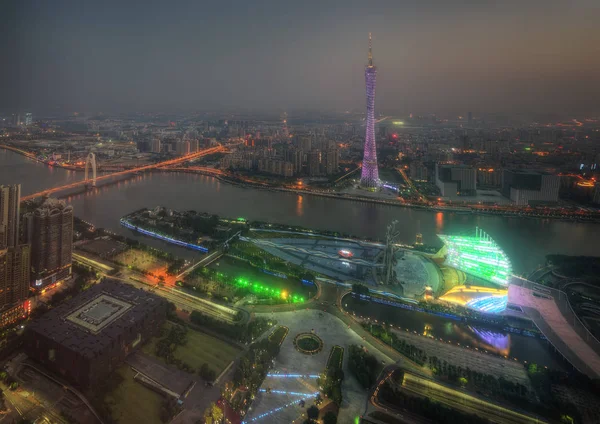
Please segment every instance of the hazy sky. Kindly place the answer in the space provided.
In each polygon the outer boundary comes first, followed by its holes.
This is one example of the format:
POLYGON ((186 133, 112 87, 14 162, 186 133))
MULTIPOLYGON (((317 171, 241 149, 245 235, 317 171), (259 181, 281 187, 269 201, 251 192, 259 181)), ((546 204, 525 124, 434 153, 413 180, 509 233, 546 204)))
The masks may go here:
POLYGON ((504 112, 508 111, 591 112, 600 111, 600 0, 471 1, 283 0, 268 1, 130 0, 111 1, 15 0, 0 4, 0 24, 4 27, 0 39, 1 71, 0 109, 9 110, 16 108, 35 110, 129 111, 208 110, 239 107, 248 110, 340 109, 364 109, 364 68, 367 58, 368 31, 374 34, 373 60, 378 68, 376 106, 379 112, 398 113, 419 112, 504 112))

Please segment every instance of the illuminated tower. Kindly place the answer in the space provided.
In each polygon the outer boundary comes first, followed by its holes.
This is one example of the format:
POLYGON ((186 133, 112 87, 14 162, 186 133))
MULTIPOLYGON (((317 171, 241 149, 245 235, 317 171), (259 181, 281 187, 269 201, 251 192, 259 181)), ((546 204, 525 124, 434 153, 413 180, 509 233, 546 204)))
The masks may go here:
POLYGON ((368 64, 365 71, 367 107, 366 128, 366 132, 363 161, 361 176, 361 186, 371 188, 378 187, 379 181, 377 159, 374 126, 375 122, 374 113, 375 87, 376 85, 376 68, 373 64, 371 33, 369 33, 369 41, 368 64))
POLYGON ((286 142, 289 142, 289 130, 287 124, 287 118, 288 120, 287 112, 284 112, 281 117, 282 123, 282 135, 286 142))

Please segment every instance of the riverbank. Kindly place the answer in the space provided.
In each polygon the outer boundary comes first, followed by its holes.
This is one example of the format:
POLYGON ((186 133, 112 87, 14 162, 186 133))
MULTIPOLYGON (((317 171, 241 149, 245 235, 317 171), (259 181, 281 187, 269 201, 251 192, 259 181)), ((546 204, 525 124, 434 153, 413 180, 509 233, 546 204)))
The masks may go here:
MULTIPOLYGON (((494 216, 543 220, 553 220, 565 222, 592 223, 600 223, 600 212, 589 215, 585 215, 580 212, 559 215, 544 213, 538 210, 517 209, 513 211, 489 209, 484 209, 477 206, 434 206, 406 203, 362 196, 351 196, 340 193, 328 193, 310 190, 298 189, 292 189, 267 185, 260 183, 241 182, 229 177, 194 169, 194 173, 211 176, 225 183, 244 188, 249 188, 277 192, 289 193, 299 195, 308 195, 318 197, 351 201, 369 204, 373 204, 425 211, 457 214, 494 216)), ((57 164, 51 165, 39 159, 32 153, 8 145, 0 145, 0 148, 6 149, 53 168, 60 168, 72 171, 83 171, 83 168, 74 167, 57 164)), ((159 169, 155 171, 177 173, 181 171, 164 169, 159 169)))
POLYGON ((594 223, 600 223, 600 212, 592 216, 583 216, 577 213, 566 215, 549 215, 533 212, 529 212, 525 209, 513 211, 507 211, 487 210, 476 207, 466 206, 453 207, 449 206, 433 206, 404 203, 397 201, 392 201, 362 196, 350 196, 340 193, 333 194, 310 190, 296 189, 291 189, 273 186, 266 186, 260 183, 255 184, 237 181, 227 177, 214 175, 198 171, 200 174, 213 176, 220 181, 241 187, 271 191, 275 191, 291 193, 301 195, 307 195, 359 202, 413 209, 437 212, 444 212, 464 214, 499 216, 520 218, 539 219, 545 220, 550 219, 571 222, 594 223))

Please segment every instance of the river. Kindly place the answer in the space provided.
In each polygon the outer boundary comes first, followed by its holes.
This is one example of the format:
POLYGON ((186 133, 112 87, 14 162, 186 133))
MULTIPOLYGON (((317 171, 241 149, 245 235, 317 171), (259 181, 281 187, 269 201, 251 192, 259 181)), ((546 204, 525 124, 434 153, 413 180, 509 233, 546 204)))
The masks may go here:
MULTIPOLYGON (((435 234, 472 232, 477 225, 491 235, 508 254, 516 273, 526 273, 545 263, 545 254, 558 253, 577 255, 594 255, 597 251, 597 240, 600 235, 600 224, 567 222, 566 221, 437 212, 321 197, 239 187, 222 182, 212 177, 183 173, 147 173, 113 185, 67 198, 74 208, 76 215, 96 225, 127 235, 132 233, 120 227, 118 218, 139 208, 161 205, 180 210, 192 209, 230 217, 237 217, 344 232, 364 237, 384 238, 386 225, 393 220, 398 220, 399 241, 412 244, 417 232, 422 232, 425 244, 441 245, 435 234)), ((0 184, 21 183, 23 195, 82 179, 84 173, 46 166, 9 151, 0 150, 0 184)))
MULTIPOLYGON (((65 199, 73 205, 76 216, 97 225, 187 257, 198 255, 193 252, 134 234, 119 225, 119 218, 137 209, 159 205, 181 210, 193 209, 229 217, 237 217, 344 232, 364 237, 384 238, 386 225, 393 220, 399 221, 400 242, 413 243, 416 232, 421 232, 425 243, 439 245, 438 233, 456 233, 472 231, 477 225, 491 235, 506 251, 517 273, 529 272, 544 262, 544 255, 551 253, 561 253, 575 255, 595 255, 600 225, 588 223, 573 223, 564 221, 435 212, 360 202, 239 187, 222 182, 212 177, 185 173, 147 173, 97 190, 71 196, 65 199)), ((0 150, 0 184, 21 183, 23 195, 82 179, 84 173, 46 166, 9 151, 0 150)), ((381 305, 382 318, 389 319, 393 315, 410 325, 411 331, 423 332, 428 324, 434 336, 466 341, 479 333, 442 318, 425 315, 421 316, 381 305)), ((503 343, 507 340, 511 356, 555 365, 542 341, 526 337, 500 334, 497 342, 503 343)), ((479 334, 480 343, 490 334, 479 334)))
POLYGON ((516 359, 520 361, 534 362, 555 369, 564 369, 566 364, 551 352, 552 348, 547 341, 534 337, 511 333, 501 328, 480 323, 474 324, 467 324, 463 322, 431 314, 404 309, 372 302, 368 303, 356 302, 349 295, 344 298, 344 309, 359 316, 370 317, 380 322, 385 322, 409 331, 414 332, 463 346, 467 346, 498 355, 516 359))

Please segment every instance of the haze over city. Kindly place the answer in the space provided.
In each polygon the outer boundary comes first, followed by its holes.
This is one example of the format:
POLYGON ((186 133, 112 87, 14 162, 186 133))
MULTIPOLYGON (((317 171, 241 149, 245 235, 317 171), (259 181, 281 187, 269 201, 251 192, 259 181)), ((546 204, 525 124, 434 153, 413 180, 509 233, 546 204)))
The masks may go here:
POLYGON ((600 108, 599 1, 260 1, 6 1, 1 6, 0 88, 0 422, 18 424, 432 424, 597 424, 600 416, 600 108))
POLYGON ((600 41, 596 26, 600 18, 600 8, 595 0, 562 1, 556 0, 459 2, 441 1, 337 1, 333 2, 237 1, 209 2, 185 1, 96 2, 59 0, 50 2, 34 1, 5 2, 2 6, 3 38, 3 95, 0 101, 1 110, 34 109, 38 114, 60 111, 100 112, 231 110, 261 111, 306 110, 362 110, 364 91, 361 86, 368 32, 374 33, 374 58, 382 71, 378 83, 377 110, 382 113, 463 113, 469 109, 485 113, 545 113, 572 114, 597 112, 600 93, 600 41))

